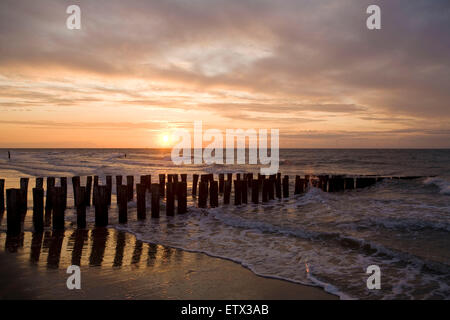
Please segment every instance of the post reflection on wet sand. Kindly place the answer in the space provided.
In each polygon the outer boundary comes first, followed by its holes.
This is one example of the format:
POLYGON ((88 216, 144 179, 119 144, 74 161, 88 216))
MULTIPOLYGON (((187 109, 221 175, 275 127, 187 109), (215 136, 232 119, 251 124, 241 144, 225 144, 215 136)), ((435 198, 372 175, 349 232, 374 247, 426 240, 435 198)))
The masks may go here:
POLYGON ((31 265, 47 269, 53 269, 66 268, 71 265, 94 267, 109 267, 120 268, 128 265, 134 269, 143 267, 152 267, 169 264, 174 252, 176 252, 176 259, 182 259, 183 251, 154 244, 148 244, 136 239, 133 235, 113 229, 103 228, 95 228, 91 230, 82 229, 61 231, 53 231, 47 230, 42 233, 25 232, 17 236, 10 236, 5 233, 0 233, 0 245, 3 250, 27 261, 31 265))

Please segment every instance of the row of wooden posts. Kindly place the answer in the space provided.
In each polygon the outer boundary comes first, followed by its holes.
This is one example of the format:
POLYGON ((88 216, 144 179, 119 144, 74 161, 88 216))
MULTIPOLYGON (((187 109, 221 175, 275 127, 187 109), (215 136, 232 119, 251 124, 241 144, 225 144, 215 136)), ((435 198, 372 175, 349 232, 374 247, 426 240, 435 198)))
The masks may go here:
MULTIPOLYGON (((223 204, 230 204, 232 187, 234 184, 234 205, 248 204, 249 189, 251 192, 251 202, 258 205, 260 194, 263 204, 273 199, 289 198, 289 178, 288 174, 282 177, 280 173, 268 176, 260 175, 255 180, 252 173, 237 174, 233 181, 233 173, 228 173, 225 180, 225 174, 218 174, 218 181, 214 179, 214 174, 193 174, 192 195, 197 201, 198 208, 207 208, 209 198, 209 208, 219 207, 219 194, 223 194, 223 204)), ((152 183, 151 175, 140 176, 140 183, 136 184, 137 220, 145 220, 147 212, 146 203, 146 193, 151 193, 151 218, 159 218, 161 197, 166 199, 166 216, 173 216, 175 212, 175 200, 177 204, 177 214, 183 214, 187 212, 187 174, 181 174, 178 181, 178 174, 168 174, 166 180, 166 174, 159 174, 159 183, 152 183)), ((47 181, 44 207, 44 178, 36 178, 36 185, 33 189, 33 224, 35 231, 39 232, 44 229, 44 214, 51 214, 53 230, 64 229, 64 214, 67 207, 67 177, 60 177, 58 187, 54 177, 47 177, 47 181)), ((112 176, 106 176, 106 185, 100 185, 98 176, 87 176, 85 186, 81 186, 80 177, 76 176, 72 178, 74 200, 77 216, 77 227, 86 228, 86 207, 91 206, 91 189, 92 191, 92 203, 95 208, 95 226, 108 226, 108 209, 111 204, 112 184, 112 176)), ((321 189, 326 192, 334 192, 370 186, 377 182, 381 178, 371 177, 361 177, 355 178, 343 176, 307 176, 303 178, 296 176, 294 194, 304 193, 308 187, 313 186, 321 189)), ((21 232, 21 222, 27 210, 27 198, 29 178, 20 178, 20 189, 11 188, 6 190, 7 214, 7 233, 12 234, 17 234, 21 232)), ((134 176, 126 176, 126 184, 122 184, 122 176, 116 176, 116 193, 119 223, 126 223, 128 219, 128 202, 134 199, 134 176)), ((4 179, 0 179, 0 212, 5 210, 4 194, 4 179)))

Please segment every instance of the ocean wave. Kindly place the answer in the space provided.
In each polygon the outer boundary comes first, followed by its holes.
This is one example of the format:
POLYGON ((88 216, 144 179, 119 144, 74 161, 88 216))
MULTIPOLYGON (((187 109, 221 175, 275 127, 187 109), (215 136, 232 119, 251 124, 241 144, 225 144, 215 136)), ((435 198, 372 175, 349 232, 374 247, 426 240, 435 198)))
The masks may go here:
POLYGON ((450 183, 449 181, 439 177, 431 177, 425 179, 424 182, 425 185, 433 185, 437 186, 440 190, 440 194, 450 195, 450 183))

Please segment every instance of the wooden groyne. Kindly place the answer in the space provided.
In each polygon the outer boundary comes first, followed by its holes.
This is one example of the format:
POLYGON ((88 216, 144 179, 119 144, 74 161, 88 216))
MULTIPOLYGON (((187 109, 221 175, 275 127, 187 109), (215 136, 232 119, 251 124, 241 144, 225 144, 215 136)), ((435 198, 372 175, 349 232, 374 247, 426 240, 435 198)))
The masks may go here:
MULTIPOLYGON (((256 204, 289 198, 291 189, 290 177, 280 173, 268 176, 258 174, 255 179, 252 173, 237 173, 233 175, 220 173, 216 178, 214 174, 193 174, 192 179, 191 194, 193 205, 199 208, 213 208, 230 205, 231 199, 236 207, 250 203, 256 204)), ((139 183, 134 184, 134 176, 126 176, 126 185, 124 185, 121 175, 115 176, 118 213, 118 223, 127 223, 129 203, 136 198, 136 206, 137 220, 147 220, 147 199, 151 200, 150 213, 151 218, 160 218, 161 201, 165 203, 165 215, 170 216, 188 213, 187 201, 188 191, 187 174, 158 174, 159 183, 152 183, 151 175, 140 176, 139 183)), ((33 204, 33 225, 36 233, 44 230, 44 217, 51 217, 52 229, 63 230, 65 225, 65 211, 67 207, 67 177, 47 177, 44 191, 44 178, 38 176, 35 180, 35 188, 32 188, 33 204)), ((110 222, 109 217, 113 188, 113 178, 109 175, 105 177, 105 184, 101 186, 98 176, 86 176, 86 186, 81 186, 81 177, 75 176, 71 178, 77 219, 76 224, 78 228, 86 228, 86 208, 91 205, 91 196, 95 214, 95 227, 106 227, 110 222)), ((402 179, 406 180, 422 178, 418 176, 396 177, 335 175, 302 176, 296 175, 293 180, 293 195, 305 194, 310 188, 317 188, 325 192, 339 192, 370 187, 385 179, 402 179)), ((20 178, 19 188, 6 188, 6 207, 5 203, 5 180, 0 178, 0 213, 7 212, 7 234, 15 235, 21 232, 23 220, 27 211, 27 201, 29 178, 20 178)))

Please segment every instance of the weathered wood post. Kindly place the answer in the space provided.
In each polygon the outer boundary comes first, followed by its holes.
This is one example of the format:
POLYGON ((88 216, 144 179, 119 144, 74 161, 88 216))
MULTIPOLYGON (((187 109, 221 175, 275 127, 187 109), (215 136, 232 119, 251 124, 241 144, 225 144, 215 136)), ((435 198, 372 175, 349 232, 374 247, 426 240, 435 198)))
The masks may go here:
POLYGON ((83 187, 79 186, 78 188, 77 186, 76 197, 77 197, 75 202, 76 206, 77 222, 77 228, 85 228, 86 226, 86 187, 83 187))
POLYGON ((159 174, 159 196, 164 198, 165 194, 165 178, 166 180, 165 174, 159 174))
POLYGON ((33 188, 33 224, 35 232, 42 232, 44 227, 44 218, 43 214, 44 204, 44 192, 43 188, 33 188))
POLYGON ((248 202, 248 187, 247 185, 248 183, 246 178, 241 181, 241 198, 242 204, 247 204, 248 202))
POLYGON ((282 198, 281 185, 281 173, 278 173, 276 179, 275 185, 276 195, 277 198, 280 199, 282 198))
POLYGON ((344 179, 344 188, 347 190, 353 190, 355 187, 354 182, 354 178, 352 177, 348 177, 344 179))
POLYGON ((22 191, 22 213, 26 213, 28 205, 28 190, 29 178, 20 178, 20 188, 22 191))
POLYGON ((232 187, 232 181, 230 180, 226 180, 224 184, 224 194, 223 203, 226 204, 230 204, 231 191, 232 187))
POLYGON ((275 198, 274 192, 276 180, 276 175, 270 175, 268 181, 269 181, 268 192, 268 199, 270 200, 274 200, 275 198))
POLYGON ((90 207, 91 203, 91 197, 92 183, 93 181, 92 176, 87 176, 86 180, 85 197, 85 205, 88 207, 90 207))
POLYGON ((253 173, 248 173, 247 176, 247 184, 248 188, 252 188, 253 177, 253 173))
POLYGON ((182 181, 176 183, 177 187, 176 189, 177 191, 177 214, 183 214, 187 212, 187 183, 182 181))
POLYGON ((119 212, 119 223, 127 223, 127 213, 128 193, 128 189, 126 185, 122 185, 120 183, 117 187, 117 201, 119 212))
POLYGON ((4 196, 5 192, 4 191, 5 181, 4 179, 0 179, 0 213, 3 213, 5 209, 5 199, 4 201, 5 194, 4 196))
POLYGON ((96 195, 97 197, 95 190, 98 187, 99 183, 99 178, 96 174, 93 178, 93 186, 92 199, 92 203, 95 207, 96 199, 96 195))
POLYGON ((53 177, 47 177, 47 185, 46 196, 45 211, 47 212, 51 212, 53 208, 53 201, 52 203, 53 198, 52 193, 55 186, 55 178, 53 177))
MULTIPOLYGON (((202 182, 206 182, 207 190, 207 194, 208 192, 209 185, 210 181, 210 177, 209 174, 202 174, 200 178, 201 183, 202 182)), ((206 197, 207 199, 207 196, 206 197)))
POLYGON ((301 183, 301 179, 299 175, 296 175, 295 178, 295 183, 294 194, 300 194, 302 193, 301 189, 302 189, 301 183))
POLYGON ((154 218, 159 218, 160 206, 160 195, 159 193, 161 189, 161 184, 160 184, 154 183, 156 184, 152 184, 151 190, 152 188, 151 197, 151 217, 154 218))
POLYGON ((174 209, 175 201, 174 192, 175 186, 173 182, 168 182, 166 185, 166 215, 169 216, 174 216, 174 209))
POLYGON ((186 182, 187 184, 187 174, 180 174, 181 180, 181 182, 186 182))
POLYGON ((108 193, 107 194, 107 202, 110 207, 111 203, 112 187, 112 177, 111 175, 107 175, 106 178, 106 184, 108 193))
POLYGON ((125 178, 127 178, 127 199, 128 201, 132 201, 134 197, 134 176, 130 175, 129 175, 125 178))
POLYGON ((199 190, 198 207, 201 208, 206 208, 207 204, 208 183, 207 181, 206 181, 200 181, 199 186, 199 190))
POLYGON ((197 194, 197 188, 199 176, 198 174, 193 174, 193 178, 192 191, 192 196, 196 196, 197 194))
POLYGON ((218 183, 217 181, 213 181, 211 184, 210 189, 210 207, 213 208, 218 207, 218 202, 219 204, 218 197, 218 183))
POLYGON ((144 184, 136 184, 137 202, 137 218, 138 220, 142 220, 146 219, 146 185, 144 184))
POLYGON ((251 186, 252 194, 252 201, 254 204, 258 204, 259 200, 259 181, 257 179, 253 179, 252 182, 252 188, 251 186))
POLYGON ((262 181, 263 185, 262 190, 262 202, 264 203, 269 201, 269 185, 270 183, 268 179, 263 179, 262 181))
POLYGON ((147 188, 147 190, 150 194, 151 190, 152 179, 151 175, 147 175, 147 180, 146 184, 147 188))
POLYGON ((283 179, 283 198, 288 198, 289 196, 289 176, 287 175, 285 175, 283 179))
POLYGON ((237 205, 241 205, 242 203, 242 193, 241 184, 241 180, 236 179, 234 182, 235 191, 234 194, 234 204, 237 205))
POLYGON ((225 174, 221 173, 219 175, 219 186, 218 184, 219 193, 223 193, 224 191, 224 175, 225 174))
POLYGON ((94 192, 95 204, 94 202, 95 210, 95 226, 98 227, 106 227, 108 224, 108 187, 106 186, 102 186, 98 185, 97 187, 94 187, 94 192))
POLYGON ((115 180, 116 178, 116 194, 118 194, 118 189, 119 189, 118 187, 122 185, 122 179, 123 179, 122 175, 116 175, 115 180))
POLYGON ((76 207, 76 196, 77 189, 80 185, 80 177, 78 176, 74 176, 71 178, 72 182, 73 192, 74 206, 76 207))
POLYGON ((65 210, 67 207, 67 177, 60 177, 60 185, 63 191, 63 200, 64 204, 63 205, 65 210))
POLYGON ((141 175, 140 178, 140 184, 144 186, 147 191, 147 175, 141 175))
POLYGON ((6 189, 7 215, 7 234, 15 236, 21 234, 21 222, 22 200, 22 195, 23 193, 21 189, 6 189))
POLYGON ((230 181, 231 185, 233 182, 233 174, 231 173, 227 173, 227 181, 230 181))
POLYGON ((65 211, 64 204, 64 191, 62 187, 54 187, 52 192, 53 200, 52 198, 53 204, 53 211, 52 220, 53 230, 60 230, 64 229, 64 215, 65 211))
POLYGON ((240 173, 236 173, 236 180, 240 181, 241 180, 241 176, 240 173))
POLYGON ((35 181, 36 182, 35 185, 36 188, 40 188, 43 189, 44 179, 43 177, 37 177, 35 181))

